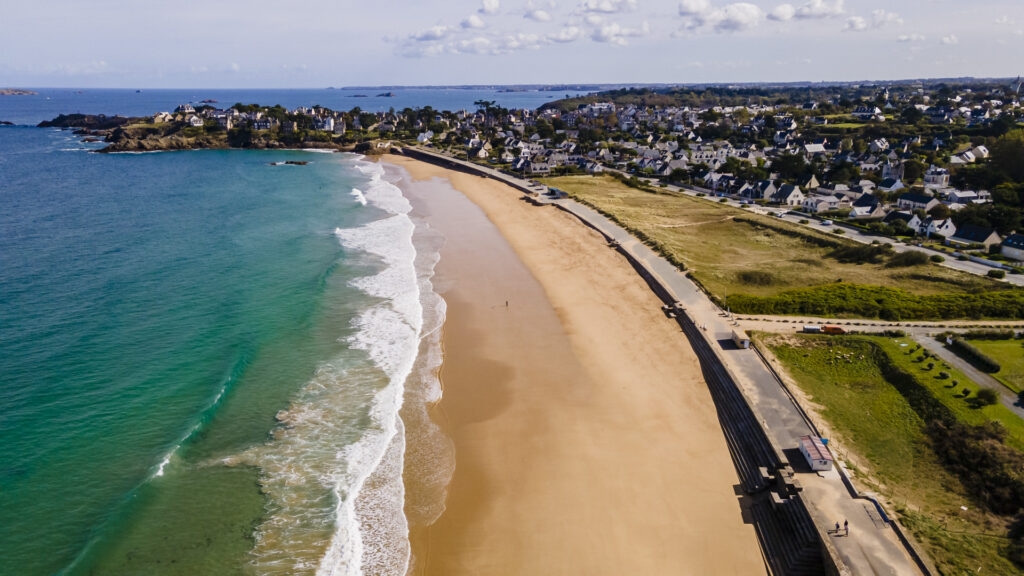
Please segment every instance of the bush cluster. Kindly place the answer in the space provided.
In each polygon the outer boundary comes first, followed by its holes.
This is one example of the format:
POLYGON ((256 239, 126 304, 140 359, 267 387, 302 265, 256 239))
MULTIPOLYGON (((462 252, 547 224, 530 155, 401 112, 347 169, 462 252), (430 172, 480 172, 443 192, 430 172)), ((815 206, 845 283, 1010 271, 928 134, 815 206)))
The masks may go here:
POLYGON ((1024 318, 1024 291, 1012 290, 955 294, 939 294, 919 295, 895 288, 840 283, 784 291, 772 296, 730 295, 730 303, 733 312, 745 314, 763 314, 833 316, 841 314, 853 315, 866 318, 881 318, 887 320, 932 320, 937 319, 1024 318))

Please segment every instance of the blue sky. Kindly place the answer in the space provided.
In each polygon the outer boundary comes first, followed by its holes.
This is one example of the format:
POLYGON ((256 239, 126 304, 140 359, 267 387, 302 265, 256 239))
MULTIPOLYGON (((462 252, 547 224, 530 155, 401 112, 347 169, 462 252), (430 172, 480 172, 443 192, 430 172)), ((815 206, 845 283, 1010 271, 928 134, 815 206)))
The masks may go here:
POLYGON ((0 12, 0 86, 275 88, 399 84, 406 85, 447 84, 816 81, 962 76, 1016 76, 1024 71, 1024 3, 1019 0, 752 0, 741 2, 704 0, 450 0, 440 3, 406 0, 353 1, 349 0, 236 1, 222 0, 36 0, 28 3, 9 0, 0 12))

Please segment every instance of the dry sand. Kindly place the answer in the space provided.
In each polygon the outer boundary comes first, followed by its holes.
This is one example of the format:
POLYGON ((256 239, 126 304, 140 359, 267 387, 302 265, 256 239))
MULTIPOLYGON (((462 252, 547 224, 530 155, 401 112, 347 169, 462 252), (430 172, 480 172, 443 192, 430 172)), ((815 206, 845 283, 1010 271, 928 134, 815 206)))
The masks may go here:
POLYGON ((765 574, 753 526, 744 522, 736 487, 738 480, 696 358, 677 326, 660 314, 660 302, 621 256, 610 250, 600 236, 557 208, 528 206, 517 191, 496 181, 450 171, 406 158, 388 156, 385 161, 403 167, 414 179, 399 183, 412 198, 417 211, 448 238, 438 269, 437 284, 449 307, 442 340, 445 353, 441 376, 445 394, 434 414, 454 440, 456 466, 443 515, 431 527, 412 527, 415 575, 664 574, 765 574), (448 188, 432 178, 447 179, 464 197, 448 188))

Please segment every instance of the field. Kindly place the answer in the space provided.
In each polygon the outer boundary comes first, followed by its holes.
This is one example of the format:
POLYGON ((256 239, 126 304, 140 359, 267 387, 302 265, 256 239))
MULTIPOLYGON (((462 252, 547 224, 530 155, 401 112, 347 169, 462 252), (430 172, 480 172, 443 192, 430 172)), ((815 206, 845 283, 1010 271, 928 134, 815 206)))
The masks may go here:
MULTIPOLYGON (((696 279, 716 298, 741 294, 757 297, 774 297, 783 292, 806 288, 856 284, 901 289, 914 296, 949 294, 978 294, 1007 289, 1005 284, 931 264, 907 267, 887 267, 884 262, 859 264, 841 261, 829 256, 837 246, 857 245, 834 235, 820 233, 770 217, 680 194, 647 192, 630 187, 611 177, 567 176, 547 179, 545 183, 561 189, 611 215, 628 228, 637 231, 677 261, 683 263, 696 279)), ((808 312, 784 311, 793 314, 808 312)))
POLYGON ((1003 340, 991 340, 971 339, 970 344, 998 362, 1002 368, 993 376, 1013 391, 1018 392, 1024 390, 1024 341, 1015 339, 1003 340))
POLYGON ((916 376, 923 370, 910 358, 899 358, 913 343, 875 338, 847 337, 821 337, 759 333, 754 335, 762 346, 771 350, 804 393, 811 398, 820 416, 831 425, 837 454, 852 456, 858 483, 882 494, 930 555, 942 574, 1020 574, 1021 570, 1006 558, 1010 541, 1005 537, 1011 520, 987 512, 976 505, 957 477, 946 469, 933 449, 922 419, 904 395, 887 380, 877 359, 880 344, 895 363, 914 374, 922 383, 932 377, 916 376))

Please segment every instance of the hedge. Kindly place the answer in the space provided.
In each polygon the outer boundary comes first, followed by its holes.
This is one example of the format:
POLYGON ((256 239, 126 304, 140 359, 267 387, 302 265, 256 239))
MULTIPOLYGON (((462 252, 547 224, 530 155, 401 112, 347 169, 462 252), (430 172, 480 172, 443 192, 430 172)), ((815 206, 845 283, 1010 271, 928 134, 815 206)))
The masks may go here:
POLYGON ((941 294, 919 295, 895 288, 842 283, 784 291, 772 296, 755 296, 743 294, 729 294, 728 303, 734 313, 753 314, 831 316, 844 315, 892 320, 976 319, 987 318, 1024 319, 1024 290, 1010 290, 957 294, 941 294))
POLYGON ((979 350, 963 339, 959 338, 953 338, 950 348, 960 356, 974 365, 979 369, 991 373, 997 373, 1001 368, 999 363, 979 350))

